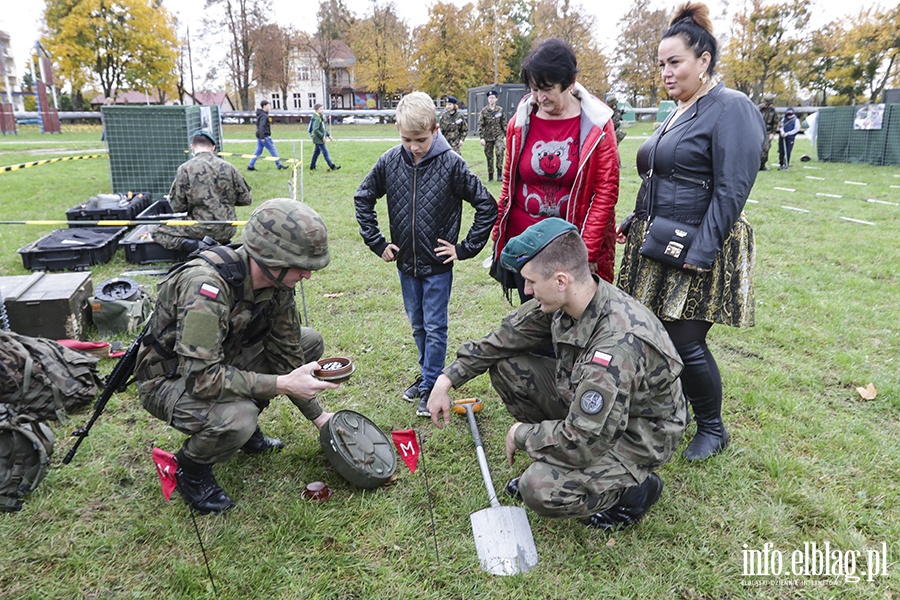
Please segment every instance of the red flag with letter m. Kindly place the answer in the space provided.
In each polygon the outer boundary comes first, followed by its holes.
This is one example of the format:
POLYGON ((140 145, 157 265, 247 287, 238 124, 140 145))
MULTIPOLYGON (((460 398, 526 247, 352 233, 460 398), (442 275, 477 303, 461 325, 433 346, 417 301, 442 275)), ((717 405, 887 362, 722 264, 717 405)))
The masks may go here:
POLYGON ((175 472, 177 468, 177 462, 174 455, 155 447, 152 450, 152 459, 156 466, 159 478, 161 483, 163 495, 166 501, 169 501, 170 497, 176 486, 175 472))
POLYGON ((413 429, 407 430, 393 430, 391 433, 394 443, 402 459, 413 474, 416 470, 420 452, 417 435, 413 429))

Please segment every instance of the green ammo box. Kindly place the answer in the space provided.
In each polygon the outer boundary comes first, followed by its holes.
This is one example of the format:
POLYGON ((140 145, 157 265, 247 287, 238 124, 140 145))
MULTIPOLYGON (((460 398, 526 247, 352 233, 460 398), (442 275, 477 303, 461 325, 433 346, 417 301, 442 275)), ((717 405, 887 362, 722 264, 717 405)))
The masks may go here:
POLYGON ((11 330, 22 335, 52 339, 75 339, 84 340, 87 327, 92 321, 89 299, 93 292, 91 272, 53 273, 36 272, 29 275, 0 277, 0 293, 5 304, 11 330))

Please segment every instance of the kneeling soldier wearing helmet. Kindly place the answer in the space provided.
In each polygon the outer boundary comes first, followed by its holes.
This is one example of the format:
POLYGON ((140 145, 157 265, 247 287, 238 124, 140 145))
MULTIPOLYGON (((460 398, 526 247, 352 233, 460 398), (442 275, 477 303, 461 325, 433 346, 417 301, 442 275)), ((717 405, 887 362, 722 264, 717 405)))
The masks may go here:
POLYGON ((284 394, 320 429, 331 417, 315 399, 318 392, 338 386, 312 376, 324 351, 323 337, 316 331, 301 325, 293 286, 330 262, 326 226, 318 214, 305 204, 286 199, 272 199, 262 204, 249 219, 242 232, 243 245, 236 248, 219 246, 202 252, 174 270, 159 284, 157 305, 139 354, 136 375, 141 402, 148 412, 189 436, 177 454, 177 489, 192 508, 202 514, 223 512, 234 504, 213 476, 212 465, 229 460, 239 449, 249 455, 282 449, 283 443, 262 434, 256 420, 274 396, 284 394))
POLYGON ((478 341, 466 342, 435 383, 428 405, 432 420, 439 427, 449 422, 449 387, 459 387, 481 373, 489 372, 493 386, 516 421, 506 436, 506 455, 511 466, 516 452, 524 451, 535 461, 507 486, 507 492, 544 517, 584 518, 589 526, 613 530, 636 523, 659 498, 664 484, 655 471, 673 456, 687 423, 687 410, 679 375, 684 365, 661 323, 648 309, 617 288, 590 273, 586 248, 574 225, 558 218, 549 218, 529 227, 505 246, 500 258, 503 267, 522 273, 526 292, 534 297, 504 319, 500 327, 478 341), (556 357, 536 353, 553 345, 556 357))

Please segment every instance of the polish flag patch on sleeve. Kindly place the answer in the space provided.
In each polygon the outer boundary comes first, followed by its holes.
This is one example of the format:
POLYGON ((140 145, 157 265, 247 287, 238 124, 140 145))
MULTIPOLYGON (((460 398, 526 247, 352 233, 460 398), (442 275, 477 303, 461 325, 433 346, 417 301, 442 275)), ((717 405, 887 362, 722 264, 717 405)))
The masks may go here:
POLYGON ((204 296, 211 299, 216 299, 219 293, 220 293, 220 289, 217 287, 207 283, 203 283, 199 290, 200 295, 204 296))
POLYGON ((593 356, 591 362, 605 367, 610 365, 612 357, 610 354, 598 350, 595 351, 593 356))

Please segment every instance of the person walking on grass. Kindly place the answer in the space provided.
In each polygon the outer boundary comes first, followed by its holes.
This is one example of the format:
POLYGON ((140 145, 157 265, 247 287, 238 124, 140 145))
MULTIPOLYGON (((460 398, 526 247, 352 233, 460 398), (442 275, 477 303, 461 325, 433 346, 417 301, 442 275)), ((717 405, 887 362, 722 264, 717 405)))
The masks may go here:
POLYGON ((417 415, 428 417, 427 402, 431 389, 445 362, 447 345, 448 307, 452 284, 454 261, 475 257, 486 244, 497 213, 496 202, 478 178, 471 172, 463 158, 453 150, 438 128, 434 104, 430 96, 422 92, 414 92, 401 99, 395 112, 401 143, 382 155, 356 191, 354 201, 361 236, 368 247, 386 262, 396 262, 404 305, 411 326, 418 354, 420 378, 402 394, 405 400, 413 402, 418 398, 417 415), (386 196, 390 238, 386 238, 379 227, 375 207, 377 200, 386 196), (474 206, 473 223, 467 235, 460 240, 463 200, 474 206))
POLYGON ((276 159, 276 165, 279 170, 290 168, 280 162, 279 156, 271 136, 271 123, 272 119, 268 113, 269 102, 264 100, 260 103, 260 107, 256 113, 256 131, 257 145, 252 159, 247 167, 248 171, 256 171, 255 165, 257 160, 262 154, 264 149, 269 151, 270 155, 276 159))
POLYGON ((315 104, 315 112, 311 120, 309 131, 315 146, 310 165, 310 170, 315 170, 318 157, 320 153, 331 170, 337 170, 342 167, 334 164, 331 159, 327 148, 325 142, 333 140, 326 130, 324 119, 324 106, 320 103, 315 104))

